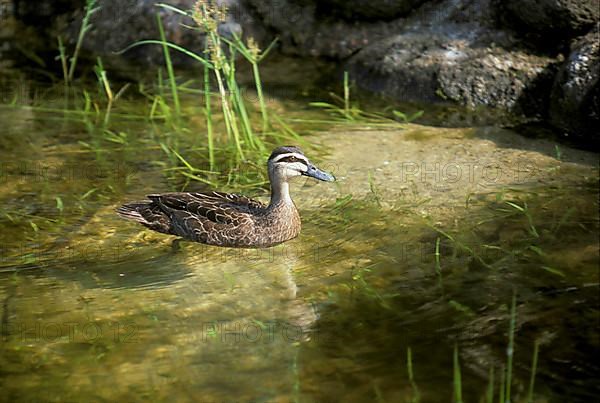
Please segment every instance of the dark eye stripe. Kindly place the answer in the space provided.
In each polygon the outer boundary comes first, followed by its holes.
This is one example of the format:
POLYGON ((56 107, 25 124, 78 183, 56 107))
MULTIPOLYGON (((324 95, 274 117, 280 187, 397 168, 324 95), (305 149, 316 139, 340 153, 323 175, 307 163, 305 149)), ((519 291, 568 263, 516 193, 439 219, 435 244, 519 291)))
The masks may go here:
POLYGON ((306 165, 308 164, 305 161, 294 156, 289 156, 280 159, 276 162, 286 162, 291 163, 296 162, 300 162, 306 165))

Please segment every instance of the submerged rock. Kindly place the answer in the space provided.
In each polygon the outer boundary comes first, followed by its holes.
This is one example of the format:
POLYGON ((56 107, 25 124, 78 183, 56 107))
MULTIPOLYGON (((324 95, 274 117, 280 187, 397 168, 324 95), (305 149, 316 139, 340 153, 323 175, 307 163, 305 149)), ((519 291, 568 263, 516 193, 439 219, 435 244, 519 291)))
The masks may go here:
POLYGON ((550 121, 554 126, 574 135, 580 137, 587 136, 597 147, 599 142, 598 131, 600 124, 600 85, 599 81, 600 75, 600 45, 597 38, 597 32, 593 31, 573 42, 570 54, 557 75, 553 86, 550 107, 550 121))

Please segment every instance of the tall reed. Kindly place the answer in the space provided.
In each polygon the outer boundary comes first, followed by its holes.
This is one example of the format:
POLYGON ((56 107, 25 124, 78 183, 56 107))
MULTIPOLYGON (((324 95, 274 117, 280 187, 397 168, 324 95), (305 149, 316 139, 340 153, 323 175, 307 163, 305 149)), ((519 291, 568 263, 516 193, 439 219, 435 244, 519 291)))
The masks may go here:
MULTIPOLYGON (((233 68, 223 51, 223 45, 218 30, 218 25, 226 20, 227 7, 216 5, 206 1, 197 1, 194 5, 192 16, 197 25, 205 31, 207 38, 206 37, 208 55, 212 64, 221 100, 221 104, 227 133, 229 138, 233 137, 236 150, 239 158, 244 159, 244 153, 241 142, 237 118, 232 111, 231 98, 226 89, 225 80, 231 83, 235 73, 233 68)), ((233 90, 238 89, 234 87, 229 89, 233 90)))
POLYGON ((212 118, 211 100, 210 85, 210 74, 208 66, 204 65, 204 87, 205 107, 205 111, 207 131, 207 137, 209 160, 209 167, 212 172, 215 168, 214 143, 213 135, 212 118))
MULTIPOLYGON (((160 40, 139 40, 118 53, 123 53, 136 46, 150 44, 160 45, 163 49, 170 87, 174 102, 175 116, 181 112, 177 86, 169 50, 176 50, 200 62, 203 66, 203 89, 204 103, 203 107, 206 120, 207 140, 207 157, 211 172, 216 166, 217 161, 227 161, 231 170, 238 168, 241 161, 256 162, 255 158, 260 158, 261 162, 266 150, 267 132, 270 139, 297 137, 288 130, 281 132, 270 132, 269 115, 266 104, 258 65, 270 51, 276 41, 270 44, 265 51, 261 51, 256 43, 250 38, 245 44, 240 36, 235 35, 227 37, 219 31, 219 26, 226 21, 227 8, 206 0, 197 0, 190 11, 183 11, 171 5, 159 3, 157 6, 192 19, 197 27, 188 27, 204 32, 205 50, 203 54, 199 54, 173 43, 167 41, 162 24, 158 18, 160 40), (236 55, 240 55, 251 64, 260 109, 261 129, 257 134, 252 118, 252 111, 248 109, 241 89, 236 77, 236 55), (222 114, 224 135, 219 135, 214 119, 215 107, 213 103, 218 100, 222 114), (217 89, 211 93, 211 85, 217 89)), ((156 110, 165 108, 164 100, 154 98, 151 115, 155 116, 156 110)))
POLYGON ((175 109, 176 119, 180 119, 179 118, 181 114, 181 110, 177 86, 176 80, 172 63, 170 55, 162 22, 159 14, 157 12, 156 18, 161 41, 163 44, 163 50, 165 62, 169 79, 169 82, 173 99, 175 109))
MULTIPOLYGON (((96 0, 87 0, 85 8, 85 12, 81 27, 78 36, 75 48, 73 55, 70 60, 70 64, 68 72, 66 75, 68 83, 73 82, 74 74, 78 58, 84 38, 87 32, 91 29, 90 18, 94 13, 100 9, 100 7, 95 7, 96 3, 96 0)), ((66 68, 66 63, 63 59, 63 69, 66 68)), ((64 58, 64 51, 61 51, 61 57, 64 58)), ((59 50, 62 41, 59 38, 59 50)))
POLYGON ((233 41, 226 41, 231 45, 239 52, 243 55, 246 60, 251 64, 256 89, 262 118, 262 129, 263 133, 267 131, 269 127, 269 119, 263 92, 261 77, 258 65, 269 53, 278 40, 276 38, 263 52, 259 47, 255 40, 252 37, 248 38, 247 43, 244 43, 236 34, 233 41))

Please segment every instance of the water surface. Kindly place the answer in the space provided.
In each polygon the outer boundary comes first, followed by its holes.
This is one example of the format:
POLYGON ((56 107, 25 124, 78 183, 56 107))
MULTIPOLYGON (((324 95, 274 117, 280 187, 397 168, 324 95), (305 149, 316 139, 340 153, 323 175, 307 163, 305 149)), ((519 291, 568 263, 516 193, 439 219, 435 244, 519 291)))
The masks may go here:
MULTIPOLYGON (((446 129, 415 125, 380 128, 346 124, 306 127, 300 132, 327 152, 315 154, 315 159, 339 179, 334 185, 300 180, 293 185, 293 195, 304 220, 300 238, 265 250, 235 250, 185 243, 174 249, 172 239, 119 219, 113 211, 123 201, 142 198, 148 193, 178 189, 183 185, 155 162, 165 158, 155 139, 167 138, 166 129, 142 119, 114 118, 128 135, 124 144, 93 135, 79 117, 20 106, 1 106, 0 117, 4 127, 1 141, 2 179, 0 183, 2 257, 0 275, 2 342, 0 346, 0 380, 6 401, 374 401, 451 401, 453 397, 453 350, 458 349, 465 402, 484 399, 492 370, 496 400, 502 375, 506 371, 511 299, 516 295, 516 325, 512 379, 513 401, 525 401, 528 392, 534 343, 539 342, 539 360, 534 389, 535 401, 589 401, 598 395, 599 364, 592 358, 598 351, 598 156, 543 140, 526 139, 513 132, 492 126, 446 129), (412 350, 413 383, 408 378, 407 349, 412 350)), ((297 104, 280 103, 281 112, 303 116, 297 104)), ((266 189, 258 187, 243 192, 266 200, 266 189)), ((191 182, 186 189, 205 190, 207 185, 191 182)), ((260 177, 264 167, 250 166, 260 177)))

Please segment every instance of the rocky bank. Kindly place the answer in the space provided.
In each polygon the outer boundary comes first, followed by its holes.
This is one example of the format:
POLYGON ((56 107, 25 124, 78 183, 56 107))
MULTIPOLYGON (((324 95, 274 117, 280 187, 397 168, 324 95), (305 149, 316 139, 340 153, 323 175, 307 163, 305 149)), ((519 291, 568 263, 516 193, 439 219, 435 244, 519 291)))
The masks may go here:
MULTIPOLYGON (((402 101, 453 103, 471 108, 488 107, 504 110, 527 119, 549 123, 563 135, 573 137, 586 147, 598 148, 599 107, 598 82, 599 61, 598 26, 600 6, 597 0, 348 0, 220 0, 230 6, 230 19, 225 26, 226 30, 240 30, 266 44, 278 36, 280 52, 290 55, 325 58, 340 65, 340 69, 349 71, 353 80, 361 88, 402 101)), ((203 37, 184 26, 193 24, 184 17, 156 6, 154 0, 98 0, 99 11, 92 16, 93 27, 84 41, 84 50, 90 55, 110 56, 137 40, 158 38, 156 14, 161 16, 168 39, 194 51, 202 51, 203 37)), ((59 35, 71 46, 75 43, 83 12, 84 0, 27 2, 22 0, 0 0, 0 53, 11 49, 22 57, 24 47, 40 54, 56 55, 55 37, 59 35), (13 42, 15 32, 28 32, 27 39, 17 46, 13 42)), ((133 65, 161 64, 162 60, 161 48, 147 46, 133 49, 123 57, 133 65)), ((194 0, 172 0, 166 2, 182 9, 190 9, 194 0)), ((186 65, 192 62, 183 56, 176 56, 175 63, 186 65)))

